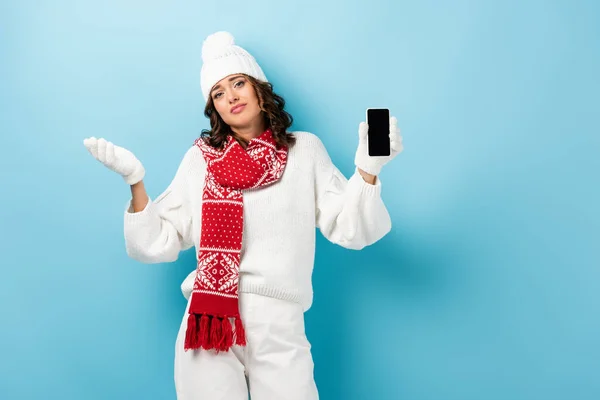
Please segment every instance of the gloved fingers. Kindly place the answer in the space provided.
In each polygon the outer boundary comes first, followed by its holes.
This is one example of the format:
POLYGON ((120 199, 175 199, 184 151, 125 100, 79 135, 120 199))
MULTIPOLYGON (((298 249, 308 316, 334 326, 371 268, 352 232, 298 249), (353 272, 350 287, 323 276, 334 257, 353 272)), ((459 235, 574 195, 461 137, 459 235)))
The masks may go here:
POLYGON ((97 159, 98 158, 97 143, 97 138, 93 137, 89 137, 89 138, 84 139, 84 145, 93 157, 97 159))
POLYGON ((101 138, 98 141, 97 151, 98 153, 98 160, 103 163, 106 163, 106 152, 107 142, 105 139, 101 138))
POLYGON ((115 162, 115 147, 113 143, 111 142, 107 142, 105 152, 105 162, 108 164, 113 165, 115 162))
POLYGON ((362 141, 367 139, 368 133, 368 124, 365 122, 361 122, 359 126, 359 131, 358 129, 359 136, 359 140, 362 141))

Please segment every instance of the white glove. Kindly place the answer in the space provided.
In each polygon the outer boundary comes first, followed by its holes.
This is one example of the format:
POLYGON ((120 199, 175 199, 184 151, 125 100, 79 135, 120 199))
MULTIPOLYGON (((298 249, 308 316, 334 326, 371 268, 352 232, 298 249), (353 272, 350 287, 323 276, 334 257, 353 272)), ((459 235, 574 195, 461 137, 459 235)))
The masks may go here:
POLYGON ((117 146, 110 142, 102 138, 98 139, 94 137, 84 139, 84 145, 95 158, 108 168, 121 175, 127 184, 132 185, 142 180, 145 174, 145 170, 141 162, 128 150, 122 147, 117 146))
POLYGON ((390 131, 389 135, 390 139, 390 147, 391 151, 389 156, 369 156, 368 151, 368 126, 366 122, 361 122, 359 126, 359 143, 355 157, 355 165, 366 173, 377 176, 381 171, 382 167, 403 151, 403 147, 402 138, 397 123, 397 119, 394 117, 390 117, 390 131))

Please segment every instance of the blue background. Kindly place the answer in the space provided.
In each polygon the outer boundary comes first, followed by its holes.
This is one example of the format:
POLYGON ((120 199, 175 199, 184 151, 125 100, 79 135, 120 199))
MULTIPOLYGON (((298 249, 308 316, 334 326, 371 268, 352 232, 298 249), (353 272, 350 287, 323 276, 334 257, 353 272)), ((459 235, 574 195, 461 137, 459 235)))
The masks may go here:
POLYGON ((188 1, 3 1, 0 6, 0 106, 1 162, 0 399, 175 399, 172 376, 174 341, 185 304, 178 285, 194 265, 193 249, 171 265, 144 265, 128 259, 124 249, 122 213, 130 188, 88 154, 81 141, 88 136, 104 137, 133 151, 146 165, 148 192, 154 197, 168 185, 186 149, 207 125, 199 83, 201 40, 216 30, 229 30, 259 60, 276 91, 285 97, 297 128, 320 135, 336 164, 348 177, 352 170, 358 127, 367 107, 389 106, 403 132, 405 151, 382 171, 383 196, 393 218, 393 232, 375 245, 357 253, 334 246, 319 236, 314 276, 315 304, 305 317, 313 348, 321 399, 500 400, 600 399, 600 137, 599 133, 600 3, 589 1, 346 1, 338 6, 324 1, 188 1))

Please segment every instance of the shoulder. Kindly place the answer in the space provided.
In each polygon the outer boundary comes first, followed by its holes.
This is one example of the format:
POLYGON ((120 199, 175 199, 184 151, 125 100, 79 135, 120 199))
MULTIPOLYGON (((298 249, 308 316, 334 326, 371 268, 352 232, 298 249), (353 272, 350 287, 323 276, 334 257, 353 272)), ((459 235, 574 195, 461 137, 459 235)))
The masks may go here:
POLYGON ((188 147, 184 154, 183 159, 192 162, 204 162, 203 157, 202 151, 195 141, 193 144, 188 147))
POLYGON ((194 141, 190 146, 185 149, 179 166, 179 170, 183 172, 197 172, 202 169, 206 166, 202 151, 196 144, 194 141))
POLYGON ((299 165, 310 165, 314 167, 328 167, 331 163, 331 159, 322 140, 314 133, 303 131, 290 132, 296 137, 296 143, 293 147, 290 153, 290 160, 299 165))
POLYGON ((292 131, 291 133, 296 139, 296 143, 294 147, 298 147, 300 149, 312 149, 321 151, 324 150, 324 145, 321 139, 315 134, 310 132, 304 131, 292 131))

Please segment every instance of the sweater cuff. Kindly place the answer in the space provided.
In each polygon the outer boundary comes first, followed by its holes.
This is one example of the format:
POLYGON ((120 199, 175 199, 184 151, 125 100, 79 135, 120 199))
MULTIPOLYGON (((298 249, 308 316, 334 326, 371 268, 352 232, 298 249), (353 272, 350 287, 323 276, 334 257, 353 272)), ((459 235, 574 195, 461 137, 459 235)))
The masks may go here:
POLYGON ((374 184, 367 183, 362 176, 358 170, 358 168, 356 168, 354 173, 349 180, 349 185, 352 189, 358 193, 367 197, 379 197, 381 194, 382 185, 379 177, 376 177, 376 180, 374 184))
POLYGON ((145 223, 155 212, 153 202, 151 198, 149 198, 145 208, 137 212, 134 212, 132 204, 132 199, 128 200, 125 206, 125 210, 124 215, 126 225, 131 226, 140 225, 145 223))

